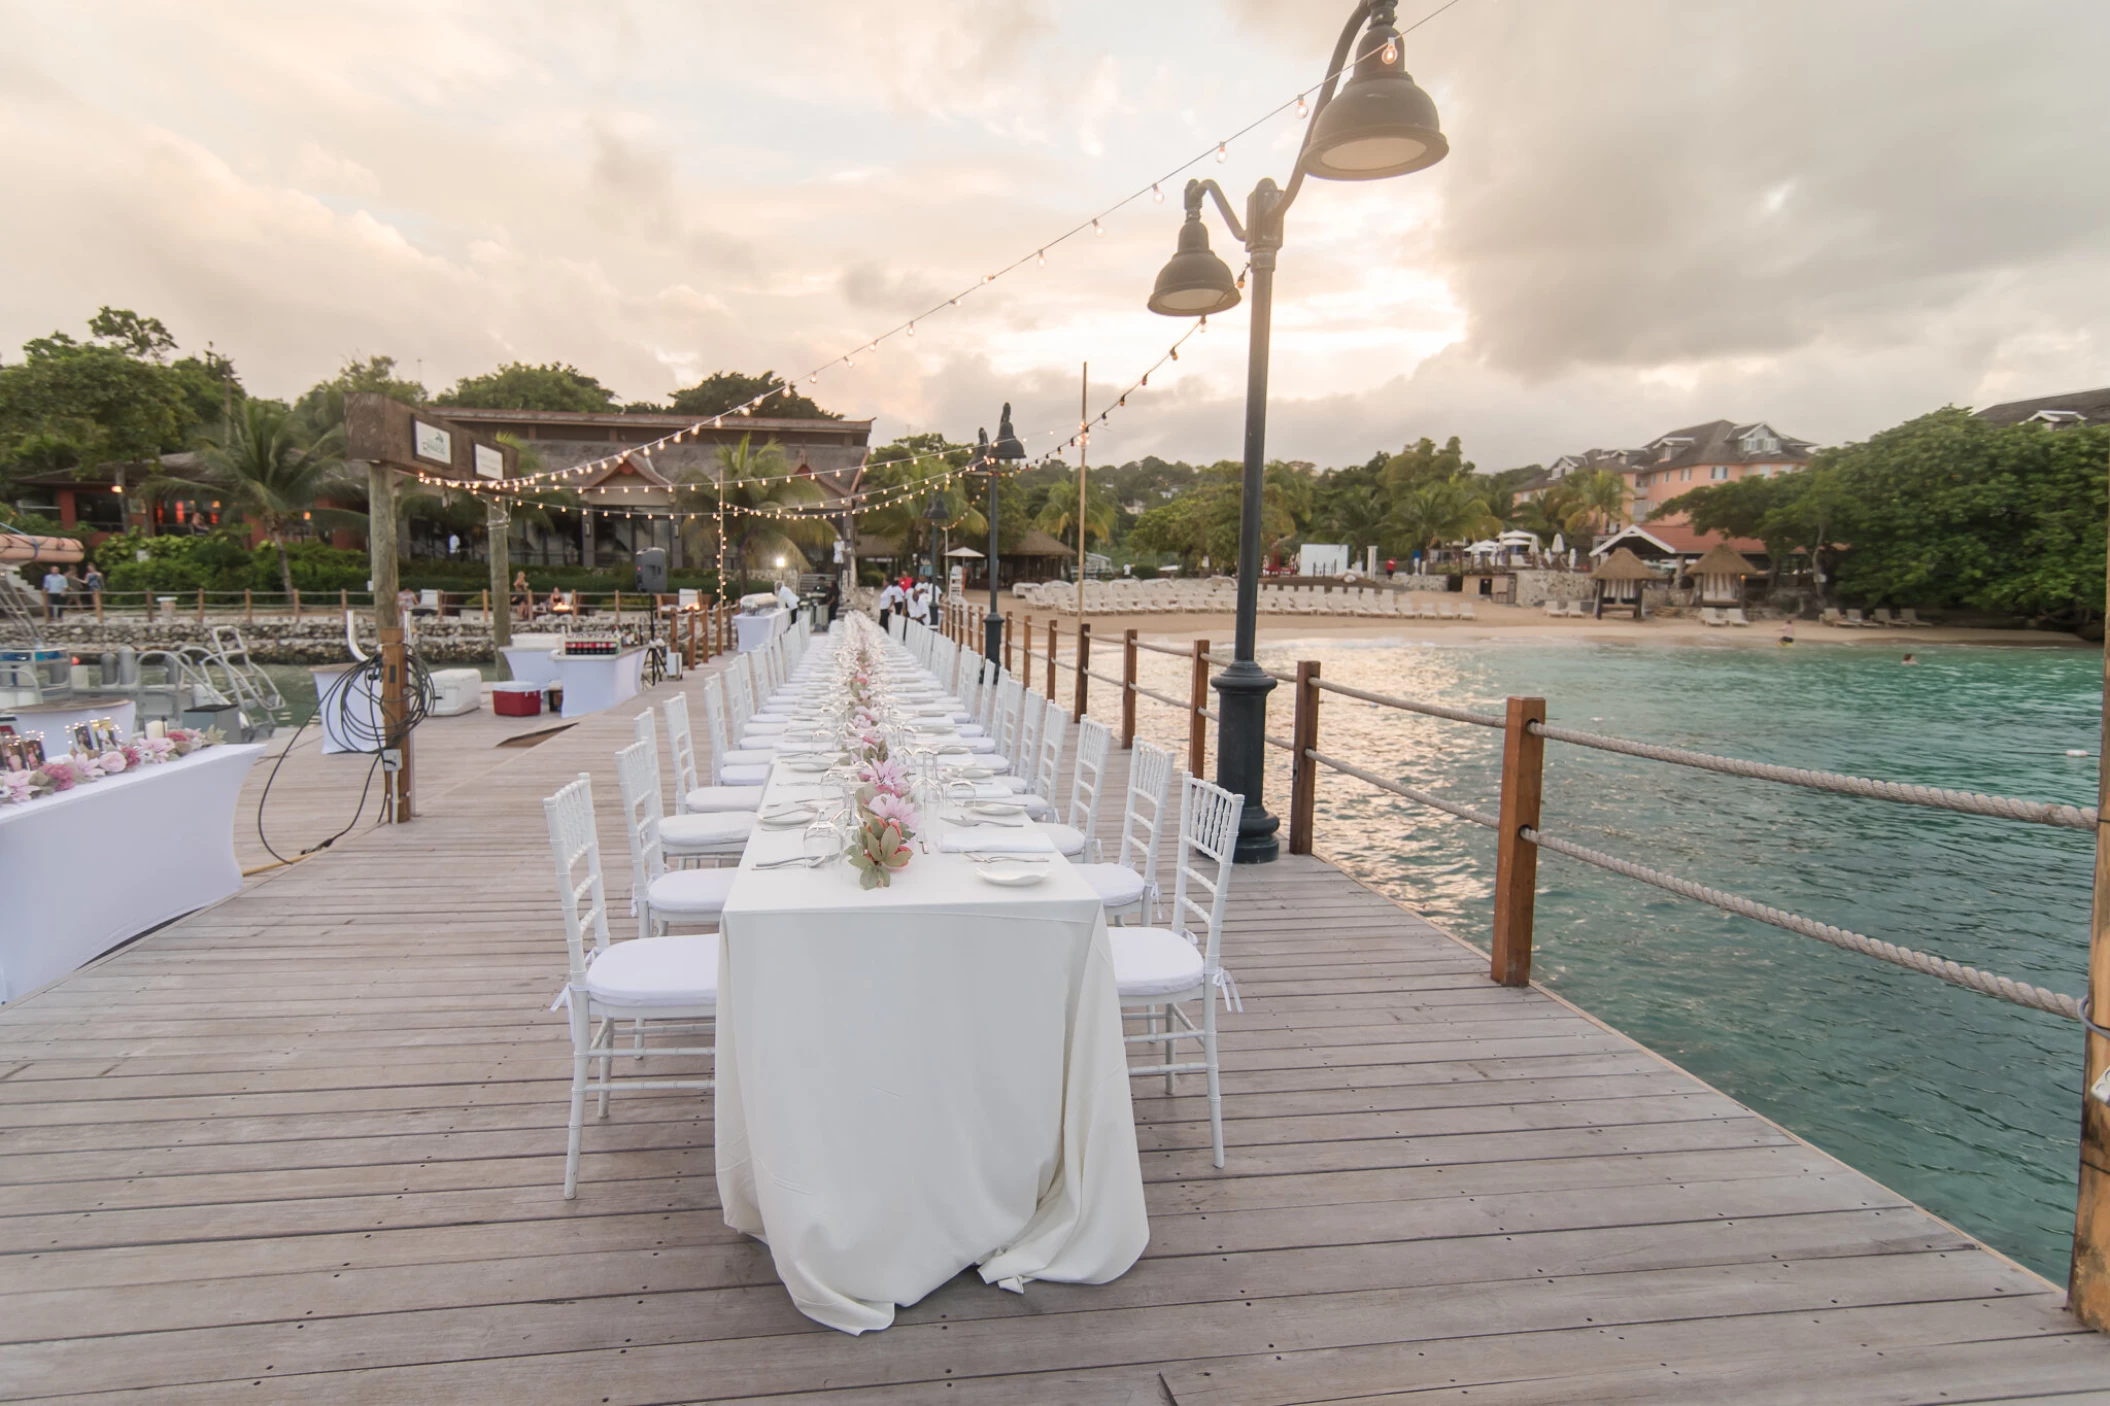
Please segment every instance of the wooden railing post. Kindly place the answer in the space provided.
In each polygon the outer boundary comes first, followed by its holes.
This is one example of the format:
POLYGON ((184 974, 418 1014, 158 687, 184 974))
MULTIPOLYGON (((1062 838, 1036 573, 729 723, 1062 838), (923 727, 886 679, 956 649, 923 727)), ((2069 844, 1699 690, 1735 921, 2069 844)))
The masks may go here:
POLYGON ((1522 829, 1539 827, 1542 791, 1544 740, 1529 727, 1546 719, 1544 699, 1511 697, 1507 701, 1500 794, 1497 866, 1494 907, 1491 980, 1507 986, 1528 986, 1532 959, 1537 845, 1523 838, 1522 829))
POLYGON ((197 594, 197 622, 201 627, 204 623, 205 616, 206 594, 205 589, 200 587, 197 594))
POLYGON ((1033 662, 1033 623, 1031 615, 1025 615, 1022 622, 1022 637, 1020 653, 1025 665, 1024 684, 1030 688, 1033 662))
POLYGON ((253 625, 253 597, 251 588, 245 588, 243 593, 244 597, 243 609, 245 625, 253 625))
POLYGON ((1003 617, 1003 647, 1005 668, 1008 673, 1015 673, 1015 661, 1013 635, 1013 626, 1015 619, 1014 615, 1003 617))
POLYGON ((1124 750, 1132 749, 1135 730, 1137 665, 1138 661, 1137 630, 1132 627, 1125 629, 1123 643, 1123 677, 1120 744, 1124 750))
POLYGON ((1090 627, 1088 622, 1080 619, 1074 665, 1075 681, 1073 720, 1081 723, 1087 714, 1088 699, 1090 627))
POLYGON ((1207 705, 1209 681, 1208 664, 1209 642, 1205 640, 1194 640, 1190 680, 1189 717, 1189 747, 1188 770, 1191 775, 1201 777, 1206 775, 1206 719, 1203 714, 1207 705))
POLYGON ((1318 747, 1320 692, 1318 685, 1321 669, 1318 661, 1300 661, 1297 667, 1292 734, 1293 755, 1289 850, 1292 854, 1307 855, 1313 853, 1316 789, 1318 763, 1308 754, 1318 747))
POLYGON ((1061 620, 1057 617, 1049 620, 1046 653, 1046 696, 1051 703, 1056 699, 1056 670, 1057 642, 1061 620))
MULTIPOLYGON (((299 588, 293 587, 291 597, 291 603, 294 623, 301 621, 302 606, 299 588)), ((341 588, 340 594, 344 609, 348 611, 348 590, 341 588)))

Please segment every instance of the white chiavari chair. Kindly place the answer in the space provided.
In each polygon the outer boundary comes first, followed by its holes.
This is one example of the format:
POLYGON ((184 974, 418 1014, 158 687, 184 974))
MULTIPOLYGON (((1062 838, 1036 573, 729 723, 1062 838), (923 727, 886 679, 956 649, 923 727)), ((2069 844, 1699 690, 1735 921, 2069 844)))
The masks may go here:
MULTIPOLYGON (((664 855, 669 862, 709 858, 738 858, 756 824, 756 809, 721 806, 712 809, 690 808, 694 760, 685 700, 677 694, 665 704, 670 747, 675 763, 676 815, 659 815, 658 828, 664 855)), ((656 744, 649 709, 636 729, 636 740, 646 748, 645 756, 652 768, 653 795, 660 796, 663 785, 658 769, 656 744)), ((757 799, 761 788, 754 788, 757 799)))
POLYGON ((1041 825, 1042 830, 1061 853, 1074 860, 1098 861, 1100 847, 1096 832, 1106 763, 1111 743, 1111 731, 1088 716, 1078 725, 1078 738, 1066 823, 1041 825))
MULTIPOLYGON (((752 812, 759 810, 764 787, 760 784, 720 785, 697 785, 694 750, 691 745, 685 764, 681 750, 675 752, 675 783, 680 788, 687 813, 752 812)), ((656 754, 656 728, 653 714, 649 709, 634 718, 634 739, 652 746, 656 754)))
MULTIPOLYGON (((715 1019, 719 943, 716 934, 682 934, 611 943, 607 920, 607 903, 589 777, 583 776, 544 801, 568 950, 568 977, 557 1004, 567 1009, 573 1052, 564 1189, 565 1199, 575 1198, 585 1102, 592 1065, 599 1064, 599 1117, 608 1113, 616 1025, 629 1023, 638 1040, 623 1058, 714 1056, 713 1045, 642 1047, 646 1034, 695 1035, 715 1019)), ((632 1076, 613 1080, 613 1091, 674 1090, 709 1091, 714 1080, 632 1076)))
POLYGON ((632 861, 632 899, 641 938, 655 936, 667 923, 715 925, 737 872, 735 868, 668 870, 661 828, 662 817, 656 770, 649 745, 640 741, 616 753, 619 786, 632 861))
POLYGON ((1175 767, 1171 752, 1140 740, 1133 747, 1121 838, 1116 862, 1076 865, 1077 870, 1099 895, 1110 916, 1124 919, 1132 908, 1143 923, 1155 922, 1158 895, 1157 870, 1175 767))
POLYGON ((1179 1073, 1205 1073, 1215 1167, 1225 1165, 1216 1005, 1220 995, 1228 1009, 1240 1009, 1236 987, 1220 961, 1223 918, 1243 798, 1201 779, 1183 774, 1181 817, 1175 857, 1175 888, 1168 927, 1119 926, 1109 929, 1116 981, 1125 1021, 1141 1021, 1145 1031, 1123 1036, 1128 1045, 1161 1045, 1161 1062, 1130 1065, 1131 1077, 1164 1076, 1168 1095, 1179 1073), (1187 1041, 1201 1045, 1201 1059, 1181 1061, 1175 1052, 1187 1041), (1186 1009, 1199 1001, 1199 1023, 1186 1009))

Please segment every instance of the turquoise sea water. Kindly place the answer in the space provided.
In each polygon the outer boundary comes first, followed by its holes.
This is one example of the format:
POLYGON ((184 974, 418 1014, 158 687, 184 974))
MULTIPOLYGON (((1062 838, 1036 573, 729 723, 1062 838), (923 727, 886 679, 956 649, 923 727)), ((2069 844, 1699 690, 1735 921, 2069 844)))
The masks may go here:
MULTIPOLYGON (((2064 1280, 2073 1216, 2081 1046, 2078 1027, 1714 910, 1550 854, 1540 858, 1535 977, 1728 1093, 2060 1283, 2064 1280)), ((1262 663, 1277 670, 1317 658, 1327 678, 1375 691, 1498 711, 1505 694, 1542 695, 1555 723, 1746 758, 2037 799, 2094 804, 2102 702, 2100 654, 2077 648, 1924 646, 1902 636, 1886 646, 1339 642, 1263 647, 1262 663)), ((1549 742, 1544 813, 1546 832, 1835 924, 2077 995, 2083 989, 2093 855, 2089 833, 1972 817, 1732 778, 1549 742)), ((1321 783, 1320 852, 1472 942, 1488 941, 1493 835, 1335 774, 1321 783)), ((1333 697, 1323 706, 1321 750, 1492 812, 1499 772, 1499 733, 1333 697)), ((1184 695, 1184 663, 1145 655, 1144 683, 1184 695)), ((1161 741, 1182 735, 1176 713, 1142 702, 1138 730, 1161 741)), ((1277 691, 1270 732, 1288 734, 1287 689, 1277 691)), ((1269 807, 1281 813, 1287 793, 1285 766, 1271 780, 1269 807)))

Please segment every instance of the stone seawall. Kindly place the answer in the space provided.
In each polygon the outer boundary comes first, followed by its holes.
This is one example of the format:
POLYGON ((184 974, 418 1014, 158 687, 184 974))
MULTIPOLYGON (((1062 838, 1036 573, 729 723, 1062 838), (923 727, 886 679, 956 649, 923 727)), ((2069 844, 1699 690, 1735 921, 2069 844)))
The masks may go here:
MULTIPOLYGON (((245 625, 237 620, 215 621, 209 614, 203 626, 195 620, 156 621, 107 619, 99 625, 91 618, 44 623, 40 628, 45 644, 71 649, 92 662, 92 656, 127 645, 137 650, 166 650, 189 646, 212 648, 211 631, 214 624, 237 626, 255 662, 300 665, 341 663, 348 659, 342 618, 324 615, 294 622, 289 619, 259 620, 245 625)), ((419 652, 429 664, 475 664, 493 660, 490 626, 480 620, 418 620, 416 630, 419 652)), ((648 637, 644 621, 625 621, 619 632, 625 645, 638 646, 648 637)), ((611 622, 596 620, 579 632, 602 636, 618 633, 611 622)), ((373 639, 370 621, 361 621, 361 649, 372 649, 373 639)), ((516 633, 549 629, 549 625, 516 625, 516 633)))

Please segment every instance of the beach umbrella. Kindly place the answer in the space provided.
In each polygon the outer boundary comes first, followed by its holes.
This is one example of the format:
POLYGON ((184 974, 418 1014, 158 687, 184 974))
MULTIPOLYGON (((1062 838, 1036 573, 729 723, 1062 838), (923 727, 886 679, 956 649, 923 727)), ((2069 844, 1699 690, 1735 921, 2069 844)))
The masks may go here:
POLYGON ((1552 540, 1551 551, 1557 555, 1564 553, 1567 549, 1565 544, 1563 535, 1557 532, 1552 540))
POLYGON ((962 545, 954 548, 945 553, 945 557, 959 559, 984 559, 984 554, 970 547, 962 545))

